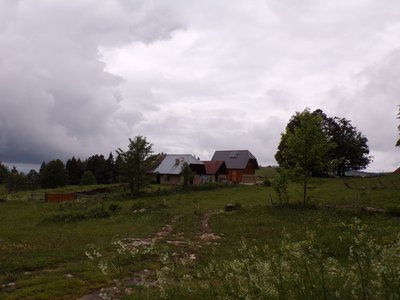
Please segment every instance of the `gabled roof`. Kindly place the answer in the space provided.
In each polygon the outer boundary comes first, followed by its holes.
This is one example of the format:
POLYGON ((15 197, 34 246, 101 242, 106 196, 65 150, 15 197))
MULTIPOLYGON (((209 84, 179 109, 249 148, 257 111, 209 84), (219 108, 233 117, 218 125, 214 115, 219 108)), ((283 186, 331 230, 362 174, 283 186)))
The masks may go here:
POLYGON ((400 174, 400 167, 393 172, 393 173, 398 174, 400 174))
POLYGON ((153 172, 155 173, 164 174, 178 175, 181 173, 183 165, 185 162, 189 165, 202 165, 203 167, 203 163, 192 155, 188 154, 166 154, 164 158, 159 165, 153 172))
POLYGON ((218 171, 227 172, 226 167, 224 161, 203 161, 207 175, 214 175, 218 173, 218 171))
POLYGON ((258 168, 258 163, 255 157, 250 151, 246 150, 226 150, 222 151, 215 151, 215 152, 212 158, 212 161, 224 161, 228 169, 245 169, 249 161, 249 160, 253 160, 256 164, 256 168, 258 168))

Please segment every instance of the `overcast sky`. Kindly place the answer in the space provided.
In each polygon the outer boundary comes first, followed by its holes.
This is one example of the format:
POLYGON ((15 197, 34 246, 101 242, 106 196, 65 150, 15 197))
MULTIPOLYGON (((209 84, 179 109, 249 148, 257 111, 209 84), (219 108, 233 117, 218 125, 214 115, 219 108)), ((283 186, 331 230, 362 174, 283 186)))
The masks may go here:
POLYGON ((55 158, 65 159, 74 156, 85 158, 96 153, 108 154, 118 148, 127 149, 129 136, 143 135, 154 144, 155 152, 178 153, 192 153, 204 160, 211 159, 214 150, 249 149, 262 165, 276 164, 274 157, 280 137, 290 117, 297 111, 320 108, 328 115, 348 118, 367 137, 374 161, 367 170, 374 171, 393 171, 400 163, 400 149, 394 146, 398 137, 396 114, 400 103, 400 1, 396 0, 263 0, 187 0, 183 1, 163 0, 0 0, 0 161, 27 168, 55 158))

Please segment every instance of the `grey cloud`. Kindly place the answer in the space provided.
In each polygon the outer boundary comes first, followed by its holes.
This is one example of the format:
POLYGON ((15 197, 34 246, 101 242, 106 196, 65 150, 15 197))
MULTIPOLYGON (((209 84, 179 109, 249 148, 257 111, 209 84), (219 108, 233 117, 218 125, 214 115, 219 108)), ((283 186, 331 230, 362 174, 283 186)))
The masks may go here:
POLYGON ((157 151, 194 153, 204 159, 210 158, 215 149, 248 148, 258 157, 260 163, 272 164, 280 135, 292 114, 308 106, 312 109, 321 108, 327 113, 349 118, 369 139, 375 161, 370 169, 390 169, 396 164, 397 156, 391 139, 397 136, 395 113, 397 104, 399 59, 400 5, 395 0, 374 1, 364 0, 327 2, 315 0, 300 1, 282 0, 252 1, 183 1, 109 0, 55 1, 45 0, 38 2, 4 0, 0 4, 0 159, 29 163, 59 157, 107 152, 126 145, 127 138, 140 134, 147 136, 157 151))
POLYGON ((130 8, 126 1, 98 1, 86 0, 65 2, 53 1, 3 1, 0 5, 0 95, 0 160, 11 162, 36 163, 57 157, 64 158, 74 155, 84 156, 98 152, 107 152, 116 149, 122 141, 127 139, 135 125, 142 119, 142 114, 133 107, 123 105, 124 97, 119 89, 123 78, 107 72, 105 63, 100 61, 99 47, 119 47, 134 41, 142 41, 148 43, 161 39, 167 39, 174 30, 181 27, 181 23, 167 5, 155 5, 148 1, 129 1, 130 8))

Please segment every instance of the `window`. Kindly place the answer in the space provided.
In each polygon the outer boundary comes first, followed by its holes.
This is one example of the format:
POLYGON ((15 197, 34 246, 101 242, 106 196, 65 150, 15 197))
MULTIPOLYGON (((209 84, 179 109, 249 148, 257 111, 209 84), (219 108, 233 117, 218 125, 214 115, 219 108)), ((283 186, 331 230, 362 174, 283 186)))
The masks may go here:
POLYGON ((240 152, 234 151, 232 152, 230 152, 229 157, 230 158, 237 158, 237 157, 239 153, 240 152))

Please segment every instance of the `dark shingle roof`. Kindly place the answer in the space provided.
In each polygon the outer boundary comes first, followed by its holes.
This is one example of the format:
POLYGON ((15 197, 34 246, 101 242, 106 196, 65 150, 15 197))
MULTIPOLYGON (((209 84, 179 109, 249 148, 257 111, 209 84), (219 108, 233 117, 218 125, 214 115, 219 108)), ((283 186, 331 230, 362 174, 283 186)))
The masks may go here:
POLYGON ((249 160, 254 160, 257 167, 258 169, 258 163, 255 157, 250 151, 246 150, 225 150, 223 151, 215 151, 215 152, 212 158, 212 161, 224 161, 228 169, 245 169, 247 165, 249 160))

